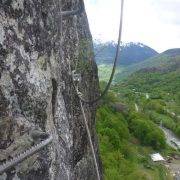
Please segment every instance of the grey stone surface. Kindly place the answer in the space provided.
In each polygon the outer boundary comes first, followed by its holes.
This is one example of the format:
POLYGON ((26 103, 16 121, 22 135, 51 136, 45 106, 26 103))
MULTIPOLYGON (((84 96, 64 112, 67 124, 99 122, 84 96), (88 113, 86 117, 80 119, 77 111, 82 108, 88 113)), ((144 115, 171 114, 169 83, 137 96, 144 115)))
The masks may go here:
MULTIPOLYGON (((47 180, 51 179, 64 180, 68 179, 91 180, 97 179, 91 152, 87 136, 80 109, 79 101, 72 85, 72 80, 70 75, 69 64, 74 68, 78 63, 78 69, 81 74, 81 78, 80 89, 88 99, 95 98, 98 94, 98 85, 97 68, 93 58, 91 34, 85 12, 75 16, 63 18, 63 26, 60 27, 59 7, 62 6, 62 10, 69 10, 77 7, 78 0, 64 0, 60 6, 58 0, 0 0, 0 162, 6 161, 9 158, 24 151, 33 144, 36 138, 32 139, 31 134, 34 129, 40 131, 53 134, 53 141, 52 145, 24 161, 1 176, 0 179, 12 179, 33 180, 40 179, 47 180), (62 36, 59 30, 62 28, 62 36)), ((95 131, 95 121, 96 105, 91 106, 85 105, 86 113, 91 131, 95 149, 98 158, 98 152, 97 139, 95 131)))

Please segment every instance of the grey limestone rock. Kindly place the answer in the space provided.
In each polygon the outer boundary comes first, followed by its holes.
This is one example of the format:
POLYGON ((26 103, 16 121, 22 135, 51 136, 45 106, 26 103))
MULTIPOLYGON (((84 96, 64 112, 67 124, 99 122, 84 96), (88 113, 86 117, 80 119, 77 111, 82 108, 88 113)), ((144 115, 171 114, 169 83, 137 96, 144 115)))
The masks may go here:
MULTIPOLYGON (((62 5, 56 0, 0 0, 0 154, 2 155, 0 162, 8 160, 7 151, 17 154, 26 150, 33 142, 30 135, 31 129, 38 129, 46 133, 51 133, 53 137, 53 143, 22 163, 0 176, 0 179, 45 180, 93 180, 97 179, 92 156, 84 124, 79 102, 72 83, 69 65, 70 63, 72 69, 78 68, 81 78, 80 88, 87 99, 92 99, 98 96, 99 92, 98 83, 97 68, 94 61, 91 35, 85 11, 80 14, 68 17, 63 17, 62 28, 61 26, 60 7, 64 11, 77 8, 78 0, 62 0, 62 5), (23 138, 23 145, 21 142, 23 138)), ((95 116, 97 105, 92 106, 88 105, 84 105, 85 110, 91 132, 96 154, 99 162, 97 137, 95 131, 95 116)))

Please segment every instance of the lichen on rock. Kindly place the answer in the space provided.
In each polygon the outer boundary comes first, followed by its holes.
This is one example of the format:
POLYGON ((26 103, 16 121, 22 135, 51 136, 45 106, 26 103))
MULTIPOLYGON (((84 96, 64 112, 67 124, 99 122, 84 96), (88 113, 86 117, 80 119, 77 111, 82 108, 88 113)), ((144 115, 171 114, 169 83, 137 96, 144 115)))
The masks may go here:
MULTIPOLYGON (((59 1, 43 0, 38 1, 36 0, 1 0, 0 3, 0 136, 0 152, 2 152, 0 158, 0 163, 7 160, 10 155, 15 155, 22 152, 35 143, 31 135, 32 131, 37 128, 39 131, 52 134, 53 138, 53 143, 17 166, 0 176, 0 178, 11 179, 15 178, 24 179, 60 179, 64 180, 69 179, 96 179, 96 172, 94 168, 94 164, 80 107, 79 100, 74 90, 69 65, 74 69, 76 64, 80 63, 79 71, 82 77, 81 88, 86 97, 90 99, 95 98, 98 94, 98 83, 97 68, 93 58, 92 40, 85 11, 77 15, 63 18, 62 37, 59 36, 60 25, 59 1)), ((96 153, 98 158, 98 149, 97 140, 95 132, 95 122, 96 104, 92 106, 84 105, 96 153)), ((61 6, 63 10, 75 9, 79 0, 69 0, 62 2, 61 6)))

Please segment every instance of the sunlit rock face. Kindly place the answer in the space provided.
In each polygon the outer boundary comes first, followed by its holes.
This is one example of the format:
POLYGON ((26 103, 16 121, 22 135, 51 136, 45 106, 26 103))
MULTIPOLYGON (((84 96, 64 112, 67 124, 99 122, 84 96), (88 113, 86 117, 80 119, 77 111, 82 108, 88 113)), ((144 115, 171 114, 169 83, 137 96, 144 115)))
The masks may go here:
MULTIPOLYGON (((57 0, 0 0, 0 163, 4 162, 29 148, 40 141, 39 133, 34 132, 44 132, 52 134, 53 138, 53 143, 0 176, 0 179, 40 179, 44 180, 55 179, 62 180, 75 179, 97 179, 92 156, 84 124, 79 102, 73 87, 69 64, 73 70, 79 64, 79 72, 81 72, 82 80, 80 83, 80 87, 87 99, 94 99, 98 94, 98 84, 97 69, 93 57, 91 36, 85 12, 71 17, 64 17, 61 27, 61 19, 59 11, 62 6, 63 11, 77 8, 78 0, 64 0, 61 5, 57 0)), ((85 110, 92 136, 92 138, 98 159, 98 154, 97 139, 95 133, 95 121, 96 105, 84 105, 85 110)))

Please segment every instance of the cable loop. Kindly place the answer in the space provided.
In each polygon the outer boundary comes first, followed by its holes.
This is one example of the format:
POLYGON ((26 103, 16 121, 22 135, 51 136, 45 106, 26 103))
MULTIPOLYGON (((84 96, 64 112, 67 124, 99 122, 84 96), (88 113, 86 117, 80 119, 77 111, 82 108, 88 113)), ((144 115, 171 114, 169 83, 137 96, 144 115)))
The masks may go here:
MULTIPOLYGON (((87 104, 94 105, 92 104, 96 103, 102 99, 107 93, 110 88, 111 84, 112 83, 116 68, 118 59, 119 59, 120 51, 120 47, 122 35, 123 19, 124 2, 124 0, 121 0, 121 8, 120 19, 119 30, 118 41, 116 51, 115 57, 112 70, 111 75, 107 84, 107 85, 101 95, 93 100, 88 100, 81 97, 83 96, 79 96, 77 92, 77 95, 81 101, 87 104)), ((75 89, 79 89, 76 86, 75 82, 73 81, 73 85, 75 89)), ((70 68, 70 70, 72 73, 71 69, 71 65, 70 68)), ((71 78, 73 79, 73 77, 71 78)))

